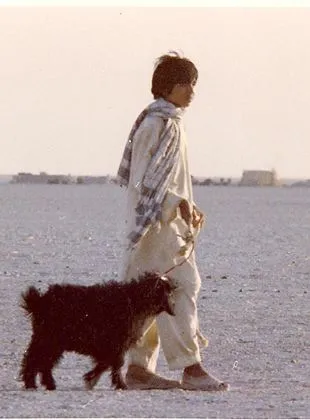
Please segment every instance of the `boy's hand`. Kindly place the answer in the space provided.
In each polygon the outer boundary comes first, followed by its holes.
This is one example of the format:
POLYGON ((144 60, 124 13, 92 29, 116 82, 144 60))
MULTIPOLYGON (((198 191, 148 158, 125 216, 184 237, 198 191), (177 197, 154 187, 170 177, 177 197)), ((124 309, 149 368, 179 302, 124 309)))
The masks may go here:
POLYGON ((192 220, 192 216, 190 206, 187 200, 182 200, 179 205, 179 207, 182 219, 185 221, 188 226, 191 226, 192 220))
POLYGON ((194 228, 198 227, 200 225, 201 227, 205 219, 204 214, 195 206, 193 207, 192 220, 192 224, 194 228))
POLYGON ((186 222, 189 227, 194 226, 192 227, 196 228, 200 225, 201 227, 203 223, 205 219, 205 218, 204 214, 195 206, 193 206, 193 211, 191 212, 190 206, 187 200, 182 200, 179 205, 180 213, 181 211, 181 216, 185 222, 186 222))

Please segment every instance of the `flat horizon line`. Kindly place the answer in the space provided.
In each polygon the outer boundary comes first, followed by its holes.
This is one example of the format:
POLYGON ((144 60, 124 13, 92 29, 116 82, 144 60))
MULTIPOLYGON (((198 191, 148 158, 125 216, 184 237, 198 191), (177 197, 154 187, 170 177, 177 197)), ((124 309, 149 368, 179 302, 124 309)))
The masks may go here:
MULTIPOLYGON (((24 173, 35 175, 44 174, 54 176, 61 176, 82 177, 109 177, 114 178, 118 175, 109 173, 101 174, 82 174, 54 173, 44 172, 46 171, 34 172, 21 171, 13 174, 0 174, 0 178, 11 178, 19 174, 24 173)), ((192 175, 192 177, 198 180, 213 179, 233 179, 231 180, 238 179, 242 179, 242 173, 241 176, 221 175, 215 175, 211 176, 207 175, 192 175)), ((285 181, 305 181, 310 180, 310 177, 289 177, 283 176, 285 177, 278 177, 278 180, 285 181)))

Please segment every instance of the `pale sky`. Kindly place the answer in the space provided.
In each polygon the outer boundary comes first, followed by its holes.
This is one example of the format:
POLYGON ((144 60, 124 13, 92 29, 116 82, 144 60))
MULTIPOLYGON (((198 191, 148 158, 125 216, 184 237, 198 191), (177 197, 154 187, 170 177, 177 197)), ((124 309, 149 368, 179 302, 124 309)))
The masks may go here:
POLYGON ((137 115, 152 99, 150 88, 154 62, 157 57, 171 50, 181 51, 197 65, 199 75, 195 98, 184 118, 187 133, 191 173, 196 176, 215 177, 241 177, 243 169, 275 169, 280 178, 310 178, 310 7, 217 7, 144 7, 133 5, 113 7, 0 7, 0 174, 13 174, 21 171, 66 174, 115 175, 129 131, 137 115))

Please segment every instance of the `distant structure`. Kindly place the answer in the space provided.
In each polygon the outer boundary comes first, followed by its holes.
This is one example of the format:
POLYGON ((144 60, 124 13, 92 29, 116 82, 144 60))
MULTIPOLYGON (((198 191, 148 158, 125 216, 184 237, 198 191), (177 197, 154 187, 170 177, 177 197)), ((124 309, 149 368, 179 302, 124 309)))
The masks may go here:
POLYGON ((108 176, 78 176, 76 179, 76 183, 79 184, 102 184, 109 183, 110 181, 110 177, 108 176))
POLYGON ((210 178, 207 178, 200 180, 197 178, 193 176, 191 176, 192 181, 192 185, 205 186, 228 186, 232 185, 232 179, 230 178, 224 179, 226 178, 219 178, 219 180, 215 180, 210 178))
POLYGON ((11 183, 35 184, 70 184, 74 182, 73 178, 69 175, 52 175, 48 174, 45 172, 41 172, 38 174, 34 174, 25 172, 21 172, 12 177, 11 183))
POLYGON ((291 187, 306 187, 310 188, 310 179, 303 181, 299 181, 292 184, 291 187))
POLYGON ((277 176, 276 171, 274 170, 269 171, 265 170, 244 170, 242 176, 241 180, 239 184, 241 186, 279 186, 279 182, 277 176))
POLYGON ((55 175, 49 174, 45 172, 41 172, 38 174, 34 174, 26 172, 21 172, 11 178, 10 183, 15 184, 78 184, 97 184, 116 183, 115 178, 108 176, 79 176, 75 177, 70 175, 55 175))

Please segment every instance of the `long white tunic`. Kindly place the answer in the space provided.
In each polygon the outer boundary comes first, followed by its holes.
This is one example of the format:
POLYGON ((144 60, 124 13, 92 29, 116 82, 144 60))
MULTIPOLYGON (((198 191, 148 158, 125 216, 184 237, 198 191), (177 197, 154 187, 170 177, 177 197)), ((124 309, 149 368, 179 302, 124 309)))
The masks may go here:
MULTIPOLYGON (((179 288, 176 294, 176 316, 172 317, 164 313, 157 317, 156 325, 150 321, 145 327, 146 332, 138 346, 130 351, 130 361, 154 371, 156 366, 159 340, 157 333, 159 333, 164 353, 170 369, 184 368, 200 361, 200 356, 197 338, 198 322, 196 301, 201 282, 195 259, 194 251, 185 263, 171 271, 168 276, 175 278, 179 288)), ((178 254, 185 241, 181 238, 189 228, 181 217, 178 205, 182 199, 187 200, 192 208, 194 204, 193 200, 192 185, 187 156, 187 147, 184 129, 181 127, 181 135, 180 154, 175 173, 169 187, 163 205, 162 220, 152 227, 140 241, 135 249, 126 251, 123 266, 122 279, 126 281, 146 271, 156 271, 163 273, 185 259, 178 254)), ((160 117, 152 116, 147 116, 141 124, 134 137, 127 205, 127 232, 132 231, 135 225, 135 209, 139 200, 140 189, 143 176, 157 145, 164 122, 160 117)))

